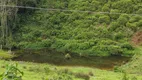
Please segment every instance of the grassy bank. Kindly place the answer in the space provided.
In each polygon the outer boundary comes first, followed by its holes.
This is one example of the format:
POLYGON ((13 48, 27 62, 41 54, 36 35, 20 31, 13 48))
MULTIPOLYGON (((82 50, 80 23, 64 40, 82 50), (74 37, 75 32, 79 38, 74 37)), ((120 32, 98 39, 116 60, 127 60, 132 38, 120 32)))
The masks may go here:
POLYGON ((13 57, 10 53, 9 55, 7 51, 0 50, 0 59, 9 59, 13 57))
POLYGON ((142 73, 142 47, 137 47, 137 54, 134 55, 130 62, 125 65, 124 65, 120 68, 124 70, 128 73, 129 73, 141 75, 142 73))
MULTIPOLYGON (((69 80, 68 78, 73 78, 71 79, 70 80, 122 80, 122 79, 124 75, 123 73, 110 71, 102 70, 93 68, 81 67, 70 67, 66 66, 66 67, 61 66, 57 66, 46 64, 31 63, 27 62, 18 62, 8 61, 0 60, 0 74, 5 71, 5 66, 3 65, 11 63, 17 63, 19 64, 18 68, 22 71, 24 72, 23 80, 50 80, 48 79, 53 80, 59 80, 54 78, 62 77, 66 77, 66 79, 61 79, 64 80, 69 80)), ((128 74, 128 77, 129 75, 132 79, 132 77, 136 77, 140 80, 142 79, 142 76, 132 74, 128 74)))

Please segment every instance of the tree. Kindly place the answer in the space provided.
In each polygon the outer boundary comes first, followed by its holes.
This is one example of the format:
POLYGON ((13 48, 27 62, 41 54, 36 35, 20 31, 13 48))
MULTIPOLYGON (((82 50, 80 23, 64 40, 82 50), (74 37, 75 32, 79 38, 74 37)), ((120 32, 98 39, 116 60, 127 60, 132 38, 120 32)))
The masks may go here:
POLYGON ((1 15, 1 26, 0 31, 1 29, 1 36, 0 34, 1 39, 0 37, 1 41, 0 39, 1 49, 3 46, 7 46, 11 43, 8 42, 12 42, 8 40, 12 40, 12 32, 13 32, 12 29, 16 27, 16 18, 18 9, 13 7, 7 7, 7 5, 12 6, 16 6, 18 2, 17 1, 19 0, 0 0, 0 5, 4 5, 0 7, 1 15), (9 39, 10 37, 11 39, 9 39))

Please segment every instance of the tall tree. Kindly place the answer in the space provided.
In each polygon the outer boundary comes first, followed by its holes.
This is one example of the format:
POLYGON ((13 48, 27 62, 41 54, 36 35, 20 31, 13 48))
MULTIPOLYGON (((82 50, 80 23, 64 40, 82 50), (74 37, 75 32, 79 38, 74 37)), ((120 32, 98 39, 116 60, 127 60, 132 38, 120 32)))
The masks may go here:
POLYGON ((16 18, 18 9, 13 7, 9 7, 12 6, 16 6, 17 4, 17 0, 0 0, 0 2, 1 8, 0 6, 1 14, 0 12, 1 16, 1 29, 0 27, 1 31, 1 36, 0 34, 1 39, 0 37, 1 41, 0 39, 1 48, 1 50, 3 46, 5 46, 11 49, 12 44, 11 46, 12 40, 12 35, 13 31, 11 30, 16 26, 15 22, 16 24, 16 18))

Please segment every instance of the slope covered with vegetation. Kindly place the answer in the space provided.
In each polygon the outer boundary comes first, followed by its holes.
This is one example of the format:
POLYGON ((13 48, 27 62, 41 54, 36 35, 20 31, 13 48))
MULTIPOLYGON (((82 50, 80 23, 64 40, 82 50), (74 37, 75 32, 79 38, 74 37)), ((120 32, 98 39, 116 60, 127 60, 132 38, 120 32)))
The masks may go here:
POLYGON ((57 0, 36 0, 28 0, 22 3, 22 5, 42 8, 48 8, 45 10, 46 9, 37 10, 25 9, 21 8, 18 10, 18 14, 17 27, 13 32, 14 39, 15 43, 13 43, 13 46, 20 48, 30 48, 34 49, 47 48, 53 48, 59 51, 68 52, 81 53, 79 54, 90 55, 104 56, 115 55, 130 55, 134 54, 135 50, 135 49, 130 43, 131 38, 134 33, 140 30, 141 30, 142 24, 142 16, 140 15, 142 12, 142 1, 140 0, 57 0))

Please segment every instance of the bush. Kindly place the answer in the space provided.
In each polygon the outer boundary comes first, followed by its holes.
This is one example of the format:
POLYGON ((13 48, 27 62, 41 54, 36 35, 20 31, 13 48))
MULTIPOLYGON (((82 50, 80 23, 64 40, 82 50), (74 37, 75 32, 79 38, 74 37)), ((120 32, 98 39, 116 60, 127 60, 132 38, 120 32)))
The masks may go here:
POLYGON ((115 34, 114 35, 114 40, 116 40, 116 41, 120 40, 126 36, 122 33, 120 32, 119 32, 115 34))
POLYGON ((120 28, 120 24, 117 22, 112 22, 110 25, 109 30, 111 31, 115 31, 119 26, 120 28))
POLYGON ((105 46, 103 47, 99 45, 97 46, 93 46, 91 50, 92 54, 92 55, 101 56, 109 56, 109 53, 105 50, 107 50, 107 47, 105 46), (105 51, 102 51, 103 50, 105 51))
POLYGON ((78 44, 76 43, 68 43, 63 47, 64 49, 65 50, 73 51, 78 49, 78 44))
POLYGON ((134 50, 133 46, 129 43, 123 43, 121 46, 121 48, 124 48, 128 50, 134 50))
POLYGON ((111 5, 107 4, 102 7, 102 11, 107 12, 109 12, 110 8, 110 6, 111 5))
POLYGON ((52 43, 52 40, 48 39, 44 39, 46 40, 42 40, 41 45, 42 43, 43 47, 50 47, 52 43))
POLYGON ((83 42, 85 43, 80 43, 79 46, 80 51, 81 50, 85 50, 90 48, 92 46, 87 42, 83 42))
POLYGON ((140 20, 137 24, 138 27, 142 27, 142 20, 140 20))
POLYGON ((142 13, 142 9, 141 8, 135 13, 140 14, 142 13))
POLYGON ((118 43, 118 42, 111 40, 107 39, 105 40, 105 39, 100 41, 96 44, 99 45, 109 45, 107 46, 112 45, 117 45, 118 43))
POLYGON ((93 51, 95 55, 102 56, 116 55, 121 55, 123 53, 123 49, 120 48, 122 47, 115 45, 102 45, 104 44, 100 45, 94 46, 92 48, 92 53, 93 51))
POLYGON ((118 19, 120 14, 113 14, 115 13, 119 13, 121 12, 117 9, 111 9, 110 12, 110 18, 113 20, 117 20, 118 19))
POLYGON ((0 74, 0 79, 3 80, 22 80, 23 72, 17 68, 18 64, 10 64, 6 66, 6 70, 1 76, 0 74))
POLYGON ((75 39, 89 39, 94 37, 94 32, 90 31, 91 32, 82 32, 81 30, 81 34, 80 32, 76 37, 75 35, 75 39))
POLYGON ((108 47, 108 53, 112 55, 122 55, 123 51, 123 49, 119 46, 115 45, 111 45, 109 46, 108 47))
POLYGON ((66 43, 62 40, 57 40, 59 39, 55 40, 53 44, 52 43, 51 48, 54 48, 59 49, 64 46, 65 46, 66 43))
POLYGON ((140 16, 134 15, 136 16, 132 16, 129 21, 131 23, 137 22, 142 19, 142 17, 140 16))
POLYGON ((112 4, 112 8, 117 9, 124 13, 133 13, 134 11, 134 6, 131 0, 121 0, 117 1, 112 4))
POLYGON ((122 14, 117 20, 117 21, 119 24, 120 25, 126 25, 127 21, 128 23, 128 18, 123 16, 122 14))
POLYGON ((104 23, 109 24, 110 22, 110 17, 105 15, 101 16, 99 18, 99 23, 104 23))
POLYGON ((137 26, 137 22, 131 23, 127 22, 126 27, 127 27, 134 31, 137 31, 138 27, 137 26))

